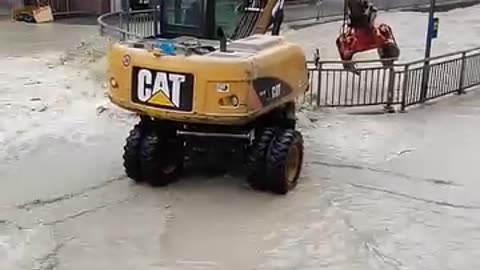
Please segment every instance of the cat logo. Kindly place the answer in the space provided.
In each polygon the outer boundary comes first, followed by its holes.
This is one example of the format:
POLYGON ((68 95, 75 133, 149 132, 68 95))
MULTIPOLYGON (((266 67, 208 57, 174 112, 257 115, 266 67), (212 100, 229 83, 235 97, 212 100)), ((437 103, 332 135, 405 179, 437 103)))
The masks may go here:
POLYGON ((180 107, 180 94, 181 84, 185 82, 185 75, 168 74, 165 72, 156 72, 155 76, 152 75, 152 72, 146 69, 141 69, 138 73, 137 96, 139 101, 171 107, 180 107))
POLYGON ((158 107, 185 110, 191 109, 192 83, 193 80, 189 74, 178 74, 161 71, 153 71, 142 68, 137 68, 134 72, 134 76, 133 80, 134 84, 133 99, 139 103, 146 104, 158 107))

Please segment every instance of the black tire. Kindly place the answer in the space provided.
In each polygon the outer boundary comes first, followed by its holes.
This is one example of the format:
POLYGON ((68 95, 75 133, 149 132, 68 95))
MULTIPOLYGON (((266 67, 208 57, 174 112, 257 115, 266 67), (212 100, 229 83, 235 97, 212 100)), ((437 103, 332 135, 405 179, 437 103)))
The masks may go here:
POLYGON ((247 162, 247 181, 252 188, 258 190, 266 190, 268 187, 266 180, 266 157, 270 146, 275 136, 276 132, 276 128, 265 128, 260 132, 259 137, 255 141, 253 145, 249 149, 246 162, 247 162))
POLYGON ((144 180, 148 182, 150 185, 156 187, 165 186, 176 180, 179 176, 183 169, 184 162, 183 161, 183 146, 180 140, 172 139, 168 134, 160 135, 155 129, 147 133, 144 138, 141 145, 140 161, 141 169, 144 180))
POLYGON ((133 129, 129 132, 129 136, 127 137, 125 147, 124 145, 123 164, 125 172, 128 177, 136 182, 142 182, 143 180, 140 165, 140 147, 142 142, 144 130, 144 125, 141 123, 135 125, 133 129))
POLYGON ((286 129, 277 133, 268 152, 266 160, 267 180, 269 188, 273 193, 284 195, 297 186, 299 176, 301 171, 303 160, 304 151, 303 138, 300 132, 292 129, 286 129), (296 162, 292 169, 289 158, 293 158, 292 162, 296 162))

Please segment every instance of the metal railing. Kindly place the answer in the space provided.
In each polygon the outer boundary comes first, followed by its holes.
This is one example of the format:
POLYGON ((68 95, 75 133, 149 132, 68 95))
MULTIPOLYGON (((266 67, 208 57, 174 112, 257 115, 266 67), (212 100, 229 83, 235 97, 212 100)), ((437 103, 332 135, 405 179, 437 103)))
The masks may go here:
POLYGON ((404 95, 403 107, 420 103, 446 95, 454 93, 462 94, 467 89, 474 86, 480 85, 480 48, 476 48, 470 50, 448 54, 441 56, 432 58, 425 60, 416 61, 405 65, 406 73, 406 83, 404 95), (425 68, 426 75, 427 85, 423 87, 422 80, 426 79, 422 76, 425 68))
POLYGON ((342 61, 321 61, 317 63, 309 63, 310 77, 310 89, 303 101, 319 107, 341 107, 364 106, 387 104, 400 104, 401 101, 398 94, 401 86, 399 82, 403 73, 395 66, 389 67, 384 67, 380 61, 371 60, 373 61, 357 61, 354 65, 366 65, 356 69, 356 73, 344 69, 342 61))
POLYGON ((344 61, 320 61, 316 63, 309 62, 310 82, 310 89, 300 102, 309 104, 315 107, 346 107, 361 106, 384 105, 389 108, 394 105, 400 105, 403 111, 409 106, 418 104, 453 93, 463 94, 467 89, 480 85, 480 47, 407 63, 384 66, 380 60, 364 61, 355 61, 356 73, 343 68, 344 61))
POLYGON ((153 8, 148 10, 124 12, 120 12, 108 13, 100 16, 97 21, 100 28, 100 34, 103 36, 107 36, 117 40, 139 39, 148 37, 155 36, 155 31, 159 29, 159 26, 155 27, 154 12, 153 8))

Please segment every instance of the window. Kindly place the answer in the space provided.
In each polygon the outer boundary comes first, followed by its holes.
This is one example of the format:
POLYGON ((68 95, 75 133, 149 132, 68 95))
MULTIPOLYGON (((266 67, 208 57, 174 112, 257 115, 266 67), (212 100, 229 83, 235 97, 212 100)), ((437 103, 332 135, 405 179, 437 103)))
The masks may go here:
POLYGON ((244 0, 216 0, 215 3, 215 15, 216 27, 222 27, 225 33, 228 37, 232 36, 235 30, 235 29, 239 22, 241 13, 240 7, 243 1, 244 0))
POLYGON ((185 26, 199 28, 201 22, 202 14, 202 0, 165 0, 165 11, 166 21, 169 25, 180 26, 185 26))
POLYGON ((150 7, 150 1, 148 0, 130 0, 130 8, 133 10, 138 10, 149 9, 150 7))

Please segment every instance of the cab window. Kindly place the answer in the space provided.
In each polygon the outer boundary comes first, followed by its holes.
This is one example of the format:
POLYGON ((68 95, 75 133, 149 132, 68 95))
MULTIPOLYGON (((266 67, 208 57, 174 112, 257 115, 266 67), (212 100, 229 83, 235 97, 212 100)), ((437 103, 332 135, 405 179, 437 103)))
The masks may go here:
POLYGON ((243 0, 216 0, 215 3, 215 14, 216 28, 222 27, 225 33, 228 37, 232 36, 235 30, 235 29, 239 22, 241 13, 240 6, 243 0))
POLYGON ((166 23, 170 25, 177 26, 183 26, 199 28, 200 26, 202 15, 202 0, 165 0, 165 7, 166 23))

